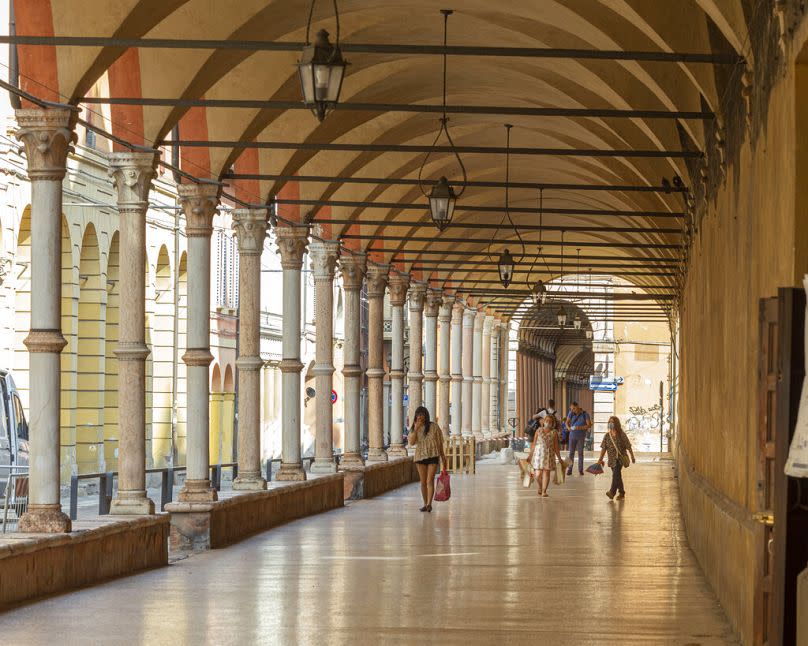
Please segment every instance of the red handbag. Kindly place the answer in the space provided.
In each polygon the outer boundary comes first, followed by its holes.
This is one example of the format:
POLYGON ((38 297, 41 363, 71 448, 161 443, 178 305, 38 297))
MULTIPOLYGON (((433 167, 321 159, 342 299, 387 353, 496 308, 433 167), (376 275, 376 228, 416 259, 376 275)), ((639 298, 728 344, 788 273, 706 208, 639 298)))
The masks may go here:
POLYGON ((433 500, 440 502, 448 501, 451 495, 450 480, 450 476, 448 472, 443 469, 438 477, 433 500))

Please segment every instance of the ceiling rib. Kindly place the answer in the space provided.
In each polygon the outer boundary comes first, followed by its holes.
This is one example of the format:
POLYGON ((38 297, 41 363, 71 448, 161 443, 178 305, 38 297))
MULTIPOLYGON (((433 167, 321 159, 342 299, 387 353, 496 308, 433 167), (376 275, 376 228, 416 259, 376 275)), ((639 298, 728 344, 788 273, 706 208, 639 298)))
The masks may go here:
MULTIPOLYGON (((515 240, 484 240, 464 238, 432 237, 376 235, 370 234, 343 234, 338 238, 376 241, 382 239, 386 241, 425 242, 466 243, 489 243, 499 245, 509 245, 520 244, 515 240)), ((634 242, 588 242, 576 241, 563 243, 559 241, 550 241, 544 240, 541 245, 548 246, 587 247, 612 248, 637 248, 640 243, 634 242)), ((646 249, 680 249, 682 245, 676 244, 649 243, 649 244, 642 243, 641 248, 646 249)))

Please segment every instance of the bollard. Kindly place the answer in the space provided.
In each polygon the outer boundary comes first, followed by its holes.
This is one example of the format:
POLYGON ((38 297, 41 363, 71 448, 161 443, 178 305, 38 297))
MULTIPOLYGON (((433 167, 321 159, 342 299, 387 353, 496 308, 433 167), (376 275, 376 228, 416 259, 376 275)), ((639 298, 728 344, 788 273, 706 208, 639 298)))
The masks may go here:
POLYGON ((110 511, 111 502, 113 495, 113 488, 114 474, 111 472, 107 472, 99 476, 99 499, 98 503, 99 509, 99 515, 108 515, 110 511))
POLYGON ((71 520, 77 520, 77 507, 78 485, 78 479, 77 475, 72 475, 70 483, 70 511, 69 511, 71 520))
POLYGON ((162 472, 161 485, 161 501, 160 510, 165 511, 165 505, 173 501, 174 470, 173 467, 168 467, 162 472))

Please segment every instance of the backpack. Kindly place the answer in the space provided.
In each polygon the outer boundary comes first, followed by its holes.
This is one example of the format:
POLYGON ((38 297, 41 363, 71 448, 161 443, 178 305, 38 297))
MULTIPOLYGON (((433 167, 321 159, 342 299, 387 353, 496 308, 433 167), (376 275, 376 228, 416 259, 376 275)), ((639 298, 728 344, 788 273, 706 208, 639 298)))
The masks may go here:
POLYGON ((526 426, 524 431, 527 436, 530 440, 532 442, 536 432, 539 426, 539 421, 531 419, 526 426))

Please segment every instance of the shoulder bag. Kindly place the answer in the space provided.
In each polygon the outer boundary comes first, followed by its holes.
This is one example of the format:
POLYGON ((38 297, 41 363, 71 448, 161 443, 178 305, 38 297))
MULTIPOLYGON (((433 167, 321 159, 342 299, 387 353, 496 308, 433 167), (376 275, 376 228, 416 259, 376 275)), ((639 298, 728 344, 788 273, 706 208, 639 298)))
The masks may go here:
POLYGON ((618 460, 624 468, 628 468, 630 465, 630 461, 629 457, 625 454, 621 452, 616 442, 610 433, 607 433, 617 453, 618 460))

